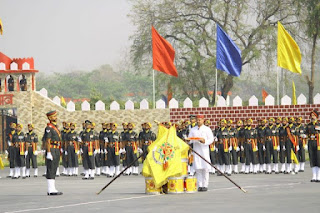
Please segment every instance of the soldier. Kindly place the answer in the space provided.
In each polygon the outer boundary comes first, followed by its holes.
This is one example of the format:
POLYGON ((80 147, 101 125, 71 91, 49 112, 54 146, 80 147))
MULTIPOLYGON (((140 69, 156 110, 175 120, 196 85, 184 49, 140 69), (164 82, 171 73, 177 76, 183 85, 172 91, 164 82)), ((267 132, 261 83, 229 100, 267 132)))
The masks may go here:
POLYGON ((8 81, 8 90, 10 91, 14 91, 14 80, 12 76, 10 74, 8 81))
MULTIPOLYGON (((86 123, 84 123, 86 122, 82 123, 82 130, 79 134, 79 143, 80 155, 81 157, 83 153, 81 152, 82 148, 82 143, 81 138, 82 140, 82 134, 85 132, 86 128, 86 123)), ((84 171, 80 173, 82 174, 80 175, 84 176, 85 175, 84 171)))
POLYGON ((306 128, 302 123, 302 117, 298 117, 296 120, 297 123, 296 128, 296 134, 298 138, 299 144, 300 150, 299 148, 298 155, 298 160, 300 163, 299 173, 300 172, 304 172, 306 158, 305 160, 305 152, 308 148, 307 143, 307 138, 305 132, 306 134, 306 128))
POLYGON ((288 174, 292 172, 293 174, 296 173, 297 175, 299 168, 299 162, 297 165, 295 162, 294 166, 295 165, 293 169, 292 166, 292 161, 293 163, 292 155, 292 151, 296 154, 300 147, 299 148, 299 143, 297 138, 296 133, 295 119, 294 117, 290 117, 288 122, 287 133, 288 137, 286 145, 287 164, 287 172, 288 174))
POLYGON ((140 147, 143 153, 144 153, 143 160, 145 159, 148 153, 148 149, 149 145, 151 145, 156 139, 156 135, 155 133, 151 131, 152 126, 150 122, 146 122, 148 123, 145 123, 145 131, 141 139, 141 143, 140 147))
MULTIPOLYGON (((193 167, 194 156, 192 152, 190 150, 189 153, 189 163, 188 170, 190 175, 193 176, 195 172, 194 165, 193 167)), ((188 136, 189 134, 191 129, 195 127, 197 124, 197 122, 196 115, 190 115, 189 118, 190 119, 188 123, 189 125, 187 126, 188 132, 188 136)), ((191 148, 193 148, 193 144, 190 144, 191 148)))
POLYGON ((68 176, 78 176, 78 169, 79 165, 78 161, 78 157, 80 153, 79 146, 79 138, 76 131, 75 132, 76 124, 74 123, 70 123, 70 132, 67 133, 66 138, 67 147, 66 148, 67 155, 68 171, 68 176))
POLYGON ((280 124, 278 123, 282 121, 281 127, 280 125, 279 130, 279 143, 280 147, 279 156, 279 160, 281 164, 280 173, 284 173, 286 172, 285 161, 285 156, 286 158, 285 151, 286 151, 285 144, 287 140, 287 134, 286 127, 288 124, 288 119, 286 118, 277 118, 277 128, 280 124))
MULTIPOLYGON (((126 122, 122 123, 123 129, 123 130, 120 134, 120 148, 121 146, 120 153, 120 157, 122 161, 123 167, 124 170, 127 166, 126 154, 124 150, 126 145, 126 141, 127 143, 125 136, 128 130, 128 124, 129 123, 126 122)), ((126 176, 131 174, 130 171, 130 169, 127 169, 124 173, 123 175, 126 176)))
POLYGON ((276 173, 274 174, 279 174, 278 159, 278 152, 280 151, 279 140, 279 129, 276 127, 274 118, 269 118, 269 120, 268 127, 266 127, 265 134, 265 144, 266 152, 265 150, 266 156, 266 158, 265 158, 267 166, 266 174, 271 174, 273 170, 276 173), (272 156, 273 164, 273 168, 271 171, 271 158, 272 156))
POLYGON ((224 173, 225 173, 229 176, 231 176, 230 161, 230 152, 232 148, 229 143, 228 136, 227 121, 224 119, 222 119, 221 122, 221 126, 220 130, 217 135, 219 143, 218 149, 219 157, 220 170, 224 173))
POLYGON ((89 180, 88 179, 92 180, 94 179, 95 169, 95 154, 97 153, 95 150, 95 136, 93 131, 92 130, 91 121, 87 120, 85 121, 86 125, 86 128, 82 135, 81 142, 82 140, 82 151, 80 150, 81 154, 82 153, 83 165, 85 172, 85 176, 81 179, 85 180, 89 180))
POLYGON ((26 148, 27 152, 26 159, 26 177, 30 177, 30 159, 32 162, 32 167, 34 170, 34 177, 37 177, 38 175, 37 157, 38 153, 37 148, 38 141, 38 137, 37 134, 33 132, 34 125, 32 124, 28 124, 28 128, 29 132, 25 134, 26 148))
POLYGON ((9 176, 7 176, 7 178, 11 178, 13 177, 15 172, 17 172, 16 168, 15 170, 16 160, 15 162, 16 156, 16 149, 13 143, 13 135, 15 134, 16 128, 16 124, 12 122, 11 124, 10 122, 10 130, 8 134, 7 132, 7 137, 6 137, 8 145, 8 150, 6 150, 6 153, 8 157, 9 161, 10 171, 9 176))
POLYGON ((117 130, 117 126, 119 126, 115 123, 111 123, 111 132, 112 133, 108 134, 108 141, 107 154, 107 158, 109 162, 110 168, 110 176, 118 175, 120 172, 120 147, 119 134, 117 130))
POLYGON ((47 126, 45 130, 46 148, 46 156, 47 160, 46 175, 48 186, 48 193, 47 193, 49 196, 54 195, 62 195, 63 193, 56 190, 55 185, 55 178, 60 158, 60 152, 59 148, 61 145, 61 136, 60 132, 57 127, 57 112, 55 111, 51 111, 46 114, 50 122, 47 126))
POLYGON ((20 83, 21 92, 22 91, 27 91, 27 82, 25 76, 26 75, 22 75, 22 78, 19 83, 20 83))
MULTIPOLYGON (((237 152, 238 153, 240 149, 238 145, 238 141, 236 137, 236 131, 232 126, 233 122, 230 118, 227 123, 228 133, 229 146, 231 147, 230 150, 230 156, 232 159, 231 163, 234 167, 229 169, 231 170, 232 169, 232 171, 234 174, 238 174, 238 156, 237 152)), ((231 165, 229 166, 231 167, 231 165)))
MULTIPOLYGON (((133 161, 137 159, 137 151, 138 153, 137 145, 137 141, 138 137, 137 133, 133 131, 135 124, 130 122, 129 124, 128 122, 128 131, 125 136, 127 142, 125 148, 127 160, 127 165, 130 165, 133 161)), ((134 164, 132 169, 130 167, 130 171, 131 173, 131 169, 133 175, 138 175, 138 169, 139 163, 137 160, 134 164)))
POLYGON ((259 120, 258 121, 258 125, 259 125, 257 129, 257 133, 258 147, 258 159, 260 166, 258 171, 259 173, 266 172, 265 155, 266 155, 265 153, 266 149, 265 144, 265 133, 266 125, 267 121, 265 119, 261 119, 259 120))
POLYGON ((107 153, 107 147, 105 145, 105 139, 107 139, 107 137, 105 136, 107 132, 107 123, 102 123, 102 129, 99 134, 99 142, 100 154, 97 155, 100 155, 100 166, 102 167, 101 172, 102 175, 107 175, 107 167, 105 165, 105 160, 107 153))
POLYGON ((66 149, 67 145, 66 140, 66 136, 70 130, 70 123, 64 122, 62 122, 63 126, 63 130, 62 128, 61 133, 62 142, 60 151, 61 151, 62 155, 62 159, 63 173, 62 171, 61 176, 67 176, 67 155, 66 149))
POLYGON ((25 139, 23 131, 22 133, 22 128, 23 128, 22 124, 17 124, 17 128, 15 133, 13 136, 13 142, 16 148, 16 163, 17 161, 16 169, 16 173, 13 178, 14 179, 18 179, 20 176, 20 169, 22 169, 22 178, 24 179, 26 178, 25 155, 29 153, 26 152, 25 139))
POLYGON ((245 147, 246 165, 245 174, 249 174, 247 173, 252 172, 255 174, 257 174, 258 169, 257 150, 258 152, 257 141, 257 131, 252 125, 253 122, 252 119, 248 119, 247 122, 247 127, 244 133, 245 137, 245 147), (250 168, 251 166, 252 164, 252 169, 250 168))
POLYGON ((95 145, 94 145, 96 153, 95 156, 95 174, 98 176, 102 175, 101 174, 101 168, 102 164, 101 157, 101 152, 99 139, 99 135, 95 130, 96 125, 93 121, 91 127, 94 135, 94 139, 95 145))
POLYGON ((242 120, 238 120, 237 122, 237 126, 235 130, 235 137, 237 138, 238 142, 238 147, 240 147, 239 153, 241 166, 241 170, 240 172, 241 174, 245 172, 245 164, 244 147, 244 129, 242 120))
POLYGON ((317 110, 313 110, 310 114, 311 122, 307 125, 306 132, 308 139, 308 147, 310 163, 310 167, 312 168, 312 177, 311 182, 320 182, 320 125, 318 120, 319 114, 317 110))

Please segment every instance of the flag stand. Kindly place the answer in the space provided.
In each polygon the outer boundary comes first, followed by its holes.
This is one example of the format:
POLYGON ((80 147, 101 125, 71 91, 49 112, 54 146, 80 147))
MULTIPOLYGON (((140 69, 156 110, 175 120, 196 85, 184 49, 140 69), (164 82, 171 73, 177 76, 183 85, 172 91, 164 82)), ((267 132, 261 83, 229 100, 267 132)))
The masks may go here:
POLYGON ((279 92, 279 70, 278 72, 279 68, 277 71, 277 104, 278 106, 280 102, 279 101, 280 97, 279 92))
POLYGON ((153 68, 153 109, 155 109, 155 73, 153 68))

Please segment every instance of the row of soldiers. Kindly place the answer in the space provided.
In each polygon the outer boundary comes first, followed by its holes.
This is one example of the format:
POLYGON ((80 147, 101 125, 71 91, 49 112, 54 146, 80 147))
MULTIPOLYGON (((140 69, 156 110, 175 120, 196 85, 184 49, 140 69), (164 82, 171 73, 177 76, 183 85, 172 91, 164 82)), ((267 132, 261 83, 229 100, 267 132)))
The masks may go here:
POLYGON ((136 161, 138 152, 141 153, 146 150, 149 145, 156 139, 156 135, 151 130, 152 125, 148 122, 142 124, 142 131, 138 134, 134 131, 135 125, 134 123, 122 123, 123 131, 119 133, 117 129, 119 124, 115 123, 102 123, 102 129, 99 133, 95 131, 96 123, 86 120, 83 124, 83 130, 78 134, 75 130, 76 124, 72 123, 63 122, 63 129, 61 132, 61 150, 63 170, 61 175, 68 176, 78 176, 78 158, 81 157, 84 169, 83 175, 84 175, 83 179, 94 179, 95 176, 105 175, 108 177, 112 177, 120 173, 120 159, 122 159, 123 168, 135 161, 135 163, 123 175, 139 175, 138 167, 140 162, 136 161))
MULTIPOLYGON (((245 174, 254 173, 254 174, 261 173, 271 174, 273 172, 276 174, 282 173, 286 174, 304 172, 306 157, 306 150, 309 149, 310 161, 311 167, 319 167, 320 163, 319 152, 318 155, 313 154, 320 151, 319 132, 320 134, 319 123, 317 119, 319 113, 315 110, 310 113, 311 123, 304 125, 302 117, 279 118, 258 119, 258 125, 254 128, 252 119, 238 120, 234 126, 233 121, 224 119, 220 120, 212 131, 214 135, 217 139, 210 145, 210 153, 211 163, 215 165, 219 170, 228 175, 239 173, 238 164, 242 166, 240 172, 245 174), (279 170, 279 163, 281 164, 279 170)), ((191 115, 189 120, 183 121, 176 125, 177 129, 177 134, 180 138, 184 139, 188 136, 190 129, 196 125, 196 121, 195 116, 191 115)), ((313 169, 313 176, 312 181, 320 180, 320 170, 313 169)), ((193 174, 192 163, 190 163, 189 171, 191 175, 193 174)), ((210 121, 206 119, 205 125, 210 126, 210 121)), ((210 173, 216 173, 213 167, 210 173)))

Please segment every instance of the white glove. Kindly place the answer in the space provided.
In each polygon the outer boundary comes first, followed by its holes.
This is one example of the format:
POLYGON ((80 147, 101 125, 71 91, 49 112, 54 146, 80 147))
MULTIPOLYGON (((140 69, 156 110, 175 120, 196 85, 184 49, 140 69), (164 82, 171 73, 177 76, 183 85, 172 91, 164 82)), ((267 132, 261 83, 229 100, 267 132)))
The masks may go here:
POLYGON ((298 152, 300 149, 299 145, 298 144, 296 148, 298 152))
POLYGON ((218 138, 216 137, 214 137, 214 141, 217 142, 218 140, 218 138))
POLYGON ((43 156, 44 154, 45 156, 46 150, 41 150, 43 156))
POLYGON ((232 151, 232 146, 229 147, 229 152, 232 151))
POLYGON ((256 150, 258 150, 258 146, 256 146, 256 150))
POLYGON ((283 147, 283 151, 286 151, 286 149, 284 145, 283 147))
POLYGON ((277 146, 277 150, 279 153, 280 149, 280 146, 277 146))
POLYGON ((83 151, 81 147, 80 149, 80 153, 83 154, 83 151))
MULTIPOLYGON (((107 154, 108 153, 106 148, 105 150, 104 148, 104 153, 107 154)), ((121 150, 121 149, 120 148, 120 150, 121 150)))
POLYGON ((61 147, 60 151, 62 154, 64 152, 62 148, 61 147))
POLYGON ((240 148, 238 146, 236 149, 236 152, 239 152, 240 150, 240 148))
POLYGON ((218 148, 215 149, 218 154, 218 148))
POLYGON ((308 148, 308 146, 306 145, 304 145, 304 149, 307 150, 308 148))
POLYGON ((68 153, 69 152, 65 151, 65 155, 68 155, 68 153))
POLYGON ((97 153, 97 150, 94 150, 94 155, 98 154, 97 153))
POLYGON ((265 145, 263 145, 263 151, 267 150, 266 149, 265 145))
POLYGON ((53 156, 52 156, 51 152, 47 152, 46 158, 49 160, 53 160, 53 156))
POLYGON ((12 146, 12 144, 9 140, 8 142, 8 146, 12 146))
POLYGON ((25 156, 29 155, 28 154, 28 151, 25 151, 25 156))
POLYGON ((241 148, 241 151, 244 151, 244 148, 241 144, 240 150, 241 148))
POLYGON ((143 150, 139 147, 138 146, 138 151, 140 154, 143 153, 143 150))
POLYGON ((79 155, 80 153, 79 149, 76 154, 79 155))
POLYGON ((5 150, 5 154, 8 155, 9 154, 7 150, 5 150))
POLYGON ((37 156, 38 155, 38 151, 36 150, 32 153, 37 156))
POLYGON ((306 134, 302 134, 301 137, 303 138, 307 138, 306 134))
POLYGON ((100 154, 100 149, 99 150, 98 148, 97 153, 100 154))

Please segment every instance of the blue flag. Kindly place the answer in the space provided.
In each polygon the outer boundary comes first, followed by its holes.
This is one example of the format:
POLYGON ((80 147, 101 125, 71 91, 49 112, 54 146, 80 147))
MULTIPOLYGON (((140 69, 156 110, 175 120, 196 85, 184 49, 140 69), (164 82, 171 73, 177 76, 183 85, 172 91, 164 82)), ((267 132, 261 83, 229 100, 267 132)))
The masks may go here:
POLYGON ((241 51, 228 35, 225 33, 219 25, 217 25, 217 40, 216 61, 216 68, 223 71, 227 72, 229 74, 237 77, 240 76, 241 70, 242 68, 241 51))

